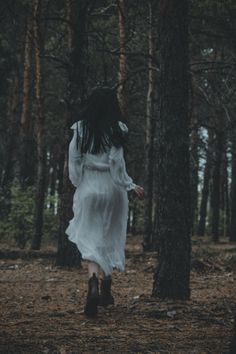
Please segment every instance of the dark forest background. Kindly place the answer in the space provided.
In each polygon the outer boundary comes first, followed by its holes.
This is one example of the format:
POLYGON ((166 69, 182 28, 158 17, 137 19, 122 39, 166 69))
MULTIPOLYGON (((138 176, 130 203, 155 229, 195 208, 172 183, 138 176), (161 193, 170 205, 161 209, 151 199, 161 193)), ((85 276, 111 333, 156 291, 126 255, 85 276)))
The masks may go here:
MULTIPOLYGON (((185 302, 191 316, 185 322, 192 331, 189 342, 191 346, 197 334, 194 323, 190 325, 198 301, 200 318, 199 327, 206 334, 205 324, 211 325, 211 317, 220 310, 219 316, 213 323, 218 325, 219 333, 214 327, 209 342, 210 350, 214 351, 224 342, 225 331, 233 322, 230 316, 234 315, 234 340, 231 352, 235 354, 236 332, 235 299, 233 295, 233 268, 211 263, 210 250, 214 250, 212 257, 220 261, 226 251, 232 253, 232 263, 236 233, 236 2, 231 0, 71 0, 0 0, 0 228, 1 258, 7 260, 2 266, 6 279, 6 304, 11 307, 9 314, 11 320, 19 301, 18 290, 24 295, 28 274, 17 270, 19 265, 8 265, 8 259, 21 257, 25 248, 25 255, 36 257, 52 249, 52 256, 58 266, 81 267, 81 255, 74 245, 67 240, 65 230, 72 215, 72 201, 74 189, 68 178, 68 145, 72 136, 71 126, 78 118, 78 111, 94 87, 104 85, 115 88, 129 131, 128 146, 126 152, 127 170, 137 184, 145 187, 145 199, 138 199, 133 192, 129 193, 130 205, 128 223, 128 277, 123 282, 123 306, 117 324, 127 308, 128 319, 134 324, 129 311, 135 311, 137 295, 128 300, 127 286, 140 293, 140 304, 145 304, 138 313, 142 318, 147 316, 148 333, 152 333, 149 326, 151 316, 157 320, 154 335, 159 331, 160 303, 141 297, 150 290, 146 272, 150 271, 153 277, 152 296, 161 299, 190 300, 191 287, 195 292, 192 303, 185 302), (13 269, 20 277, 17 287, 7 273, 13 269), (196 251, 199 246, 207 258, 205 262, 196 251), (157 310, 147 314, 149 306, 157 304, 157 310), (214 288, 220 295, 221 306, 214 294, 214 288), (15 290, 16 302, 8 301, 15 290), (190 270, 194 270, 192 284, 190 287, 190 270), (209 317, 204 313, 211 302, 209 317), (155 266, 150 264, 150 257, 155 258, 155 266), (214 271, 225 273, 216 278, 214 271), (140 254, 134 253, 139 246, 142 250, 140 254), (212 345, 212 338, 217 339, 218 344, 212 345), (208 277, 206 269, 213 273, 208 277), (199 279, 194 271, 202 275, 199 279)), ((66 277, 64 291, 69 291, 67 268, 55 267, 59 279, 66 277)), ((35 275, 41 269, 44 289, 46 282, 44 275, 48 267, 42 268, 31 260, 37 271, 30 270, 33 284, 35 275)), ((50 300, 56 296, 53 288, 40 301, 50 300)), ((40 330, 47 329, 48 318, 43 320, 40 330)), ((178 310, 166 313, 172 321, 178 310)), ((35 282, 37 295, 31 294, 33 302, 40 292, 35 282)), ((177 332, 186 333, 186 328, 180 330, 177 323, 177 332)), ((6 335, 6 348, 12 343, 6 335)), ((35 314, 29 304, 30 317, 35 314)), ((172 332, 163 327, 165 332, 172 336, 172 332)), ((59 311, 53 308, 53 316, 59 311)), ((61 318, 58 326, 61 332, 61 318)), ((74 319, 77 326, 77 314, 74 319)))
MULTIPOLYGON (((76 263, 76 252, 66 239, 64 231, 71 216, 71 199, 74 192, 67 175, 67 147, 72 134, 69 128, 76 119, 79 107, 95 85, 105 85, 116 88, 129 130, 129 147, 127 153, 127 168, 135 182, 145 187, 146 193, 144 200, 139 200, 130 194, 129 232, 133 234, 143 234, 143 251, 158 250, 160 238, 158 199, 160 195, 160 186, 158 177, 161 151, 160 100, 167 77, 162 75, 162 60, 166 68, 177 65, 184 50, 181 38, 177 44, 174 37, 168 42, 173 51, 164 53, 163 32, 176 25, 168 16, 163 28, 162 14, 163 9, 158 1, 120 0, 115 1, 89 0, 85 1, 39 0, 1 0, 0 17, 0 195, 0 235, 2 242, 24 248, 40 249, 42 242, 58 244, 58 260, 60 264, 76 263)), ((191 0, 189 4, 189 11, 183 14, 183 23, 188 23, 188 36, 183 35, 188 44, 189 52, 185 64, 189 82, 187 96, 177 86, 171 91, 177 102, 184 102, 188 95, 188 111, 189 165, 178 155, 176 168, 177 174, 167 165, 163 176, 174 180, 180 178, 182 168, 188 168, 190 179, 188 216, 191 234, 210 238, 217 243, 220 237, 225 237, 230 241, 236 241, 236 119, 235 115, 236 81, 236 24, 235 20, 236 8, 234 1, 191 0)), ((177 138, 181 137, 181 127, 177 118, 172 123, 167 143, 174 152, 176 147, 175 130, 177 138)), ((175 77, 181 87, 182 76, 175 77)))

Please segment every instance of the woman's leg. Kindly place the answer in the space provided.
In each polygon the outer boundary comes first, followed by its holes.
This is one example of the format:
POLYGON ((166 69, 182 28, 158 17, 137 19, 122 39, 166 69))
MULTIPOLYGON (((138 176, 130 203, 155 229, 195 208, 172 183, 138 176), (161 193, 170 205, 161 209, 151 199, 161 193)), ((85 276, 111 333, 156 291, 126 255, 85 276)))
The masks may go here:
POLYGON ((103 279, 105 278, 105 274, 103 270, 102 270, 100 266, 100 278, 103 279))
POLYGON ((106 276, 104 272, 100 267, 100 280, 101 284, 100 289, 100 298, 99 305, 102 306, 107 306, 113 304, 114 304, 114 298, 111 293, 112 275, 113 274, 107 275, 106 276))
POLYGON ((89 262, 88 265, 88 271, 89 277, 90 279, 93 275, 95 272, 95 274, 98 278, 99 274, 99 267, 97 263, 93 262, 89 262))
MULTIPOLYGON (((98 277, 100 273, 100 278, 103 279, 106 277, 107 277, 101 267, 96 263, 94 262, 89 261, 88 264, 88 270, 89 278, 93 276, 93 272, 98 277)), ((108 277, 111 277, 112 275, 111 273, 108 277)))
POLYGON ((99 281, 98 277, 99 271, 99 265, 94 262, 89 262, 88 265, 88 272, 89 276, 88 285, 88 289, 87 298, 84 310, 85 314, 89 317, 95 317, 97 314, 97 308, 99 300, 99 281))

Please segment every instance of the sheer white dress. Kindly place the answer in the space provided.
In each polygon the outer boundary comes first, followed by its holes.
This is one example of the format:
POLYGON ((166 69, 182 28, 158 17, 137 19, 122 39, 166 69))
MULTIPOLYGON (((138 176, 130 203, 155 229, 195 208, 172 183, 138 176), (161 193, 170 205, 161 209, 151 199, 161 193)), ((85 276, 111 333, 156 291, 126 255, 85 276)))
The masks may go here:
MULTIPOLYGON (((113 267, 123 272, 125 268, 125 247, 128 212, 128 200, 127 191, 134 189, 136 185, 127 173, 123 152, 123 148, 117 148, 113 146, 105 153, 93 154, 89 153, 81 154, 80 145, 82 134, 81 120, 73 124, 70 128, 74 130, 74 134, 69 146, 69 177, 72 183, 76 188, 73 199, 73 210, 74 216, 66 230, 69 240, 76 244, 81 254, 83 259, 92 261, 98 263, 107 276, 112 273, 113 267), (76 144, 76 127, 78 127, 78 135, 79 139, 78 150, 76 144)), ((128 131, 127 127, 124 123, 118 122, 125 135, 128 131)))

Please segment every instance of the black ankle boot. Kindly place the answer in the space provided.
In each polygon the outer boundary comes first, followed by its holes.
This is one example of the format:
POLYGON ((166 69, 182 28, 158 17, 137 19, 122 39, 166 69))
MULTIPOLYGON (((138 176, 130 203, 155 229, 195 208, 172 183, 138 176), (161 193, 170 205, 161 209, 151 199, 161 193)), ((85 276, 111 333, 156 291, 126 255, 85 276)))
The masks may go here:
POLYGON ((93 273, 93 276, 89 279, 88 284, 88 292, 87 299, 84 310, 85 315, 89 317, 95 317, 97 314, 97 308, 99 300, 99 284, 98 279, 95 273, 93 273))
POLYGON ((111 288, 112 280, 111 276, 107 276, 103 279, 101 279, 101 284, 99 300, 99 306, 103 306, 105 307, 109 305, 113 305, 114 303, 114 298, 111 294, 111 288))

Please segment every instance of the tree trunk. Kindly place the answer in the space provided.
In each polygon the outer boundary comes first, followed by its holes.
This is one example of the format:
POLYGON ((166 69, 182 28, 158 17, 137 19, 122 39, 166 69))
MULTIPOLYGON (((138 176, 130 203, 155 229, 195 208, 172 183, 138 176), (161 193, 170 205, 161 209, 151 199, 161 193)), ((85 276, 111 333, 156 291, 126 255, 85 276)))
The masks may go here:
POLYGON ((64 165, 65 156, 64 145, 60 147, 60 149, 58 161, 58 172, 57 170, 58 176, 58 186, 57 191, 58 189, 58 195, 61 196, 62 192, 63 185, 63 181, 64 165))
MULTIPOLYGON (((60 219, 59 232, 58 244, 57 259, 57 265, 71 267, 76 266, 81 267, 81 256, 75 244, 69 241, 65 232, 69 221, 72 217, 72 205, 73 197, 72 199, 74 189, 70 183, 68 183, 68 151, 66 151, 64 164, 63 179, 63 184, 61 198, 61 204, 59 214, 60 219)), ((66 131, 66 137, 69 141, 69 133, 70 132, 66 131)))
POLYGON ((56 187, 56 179, 57 175, 56 170, 57 165, 56 154, 55 155, 52 151, 51 154, 50 159, 51 161, 49 175, 50 176, 49 181, 48 188, 49 186, 50 202, 50 209, 54 209, 55 211, 55 204, 53 198, 55 197, 56 187))
POLYGON ((68 90, 66 94, 67 108, 66 128, 64 134, 65 138, 63 146, 64 155, 63 182, 61 189, 60 220, 57 259, 57 264, 63 266, 81 266, 81 256, 75 244, 69 241, 65 231, 72 216, 72 211, 73 193, 74 189, 68 177, 68 149, 71 136, 68 127, 72 124, 72 120, 76 115, 76 110, 78 103, 82 103, 86 96, 86 88, 87 80, 86 76, 87 72, 86 62, 87 56, 87 20, 90 2, 85 0, 78 2, 75 0, 67 0, 68 19, 70 23, 68 40, 69 38, 70 59, 68 77, 68 90))
POLYGON ((127 116, 127 97, 125 88, 125 84, 127 73, 127 67, 126 46, 126 0, 117 0, 119 19, 119 41, 120 49, 119 62, 118 83, 118 97, 122 112, 123 112, 124 116, 127 116))
POLYGON ((232 141, 232 163, 231 182, 231 200, 230 205, 231 203, 230 211, 231 209, 230 226, 230 239, 231 243, 236 241, 236 128, 234 128, 234 133, 232 141))
POLYGON ((2 220, 8 216, 10 212, 11 208, 11 189, 12 183, 14 179, 14 169, 16 164, 17 148, 19 146, 19 142, 16 133, 19 127, 19 116, 18 112, 19 98, 19 74, 17 69, 13 73, 12 83, 10 89, 7 106, 7 118, 8 122, 7 139, 7 143, 5 160, 6 162, 3 168, 3 173, 1 177, 0 196, 0 215, 2 220))
POLYGON ((193 126, 190 139, 190 161, 191 171, 190 175, 191 191, 191 231, 192 235, 194 235, 196 230, 195 231, 197 213, 198 211, 198 186, 199 180, 198 176, 199 164, 199 156, 198 152, 199 140, 198 123, 196 118, 194 116, 193 122, 193 126))
MULTIPOLYGON (((225 230, 224 235, 225 237, 229 237, 230 233, 230 202, 229 189, 229 185, 228 168, 225 172, 225 230)), ((227 164, 228 166, 227 154, 226 152, 226 158, 227 164)))
POLYGON ((188 104, 189 77, 188 72, 189 61, 188 56, 188 0, 179 1, 175 0, 160 0, 160 7, 160 107, 160 116, 158 120, 158 155, 157 208, 159 243, 159 263, 154 275, 153 296, 162 298, 185 299, 190 298, 190 259, 191 251, 190 228, 190 210, 191 206, 190 195, 189 129, 188 104))
POLYGON ((215 147, 214 162, 213 172, 212 189, 212 238, 214 242, 218 242, 219 240, 219 233, 220 211, 220 195, 221 167, 222 161, 223 143, 223 139, 224 139, 222 131, 217 130, 216 135, 215 147))
POLYGON ((154 100, 155 82, 154 61, 155 49, 153 27, 153 0, 149 0, 149 20, 148 43, 149 48, 148 71, 148 91, 147 96, 146 119, 146 172, 145 174, 146 178, 145 189, 146 193, 145 202, 145 209, 144 232, 143 247, 144 251, 152 250, 154 248, 153 237, 153 184, 154 162, 154 140, 156 124, 156 117, 153 116, 154 100))
POLYGON ((200 208, 200 214, 197 232, 197 235, 202 236, 206 235, 205 234, 206 222, 207 212, 207 208, 209 193, 209 185, 211 176, 212 164, 212 152, 213 132, 209 128, 208 133, 208 144, 206 160, 204 172, 203 184, 201 201, 200 208))
POLYGON ((132 235, 136 235, 137 233, 137 228, 138 230, 137 226, 138 214, 138 209, 137 204, 135 199, 134 198, 132 205, 132 216, 131 233, 132 235))
POLYGON ((222 159, 221 174, 221 179, 220 194, 221 192, 220 201, 220 207, 222 215, 220 226, 220 233, 225 237, 230 234, 228 233, 229 229, 229 204, 228 183, 228 168, 227 147, 227 139, 224 139, 224 143, 222 159))
POLYGON ((26 21, 25 47, 24 56, 24 63, 23 86, 23 99, 21 119, 21 134, 20 169, 20 182, 22 187, 30 186, 34 184, 34 163, 35 159, 34 150, 35 146, 33 136, 33 126, 30 111, 31 87, 31 80, 32 58, 32 47, 33 37, 31 20, 29 11, 28 10, 26 21))
POLYGON ((35 250, 39 250, 41 246, 43 227, 43 214, 44 210, 45 190, 46 155, 45 134, 45 116, 44 109, 43 84, 42 64, 41 57, 43 53, 43 42, 41 26, 40 22, 41 20, 42 4, 42 0, 35 0, 34 13, 34 29, 35 51, 35 83, 36 105, 37 109, 36 120, 36 130, 37 152, 37 165, 36 188, 35 213, 35 232, 32 241, 31 248, 35 250))

